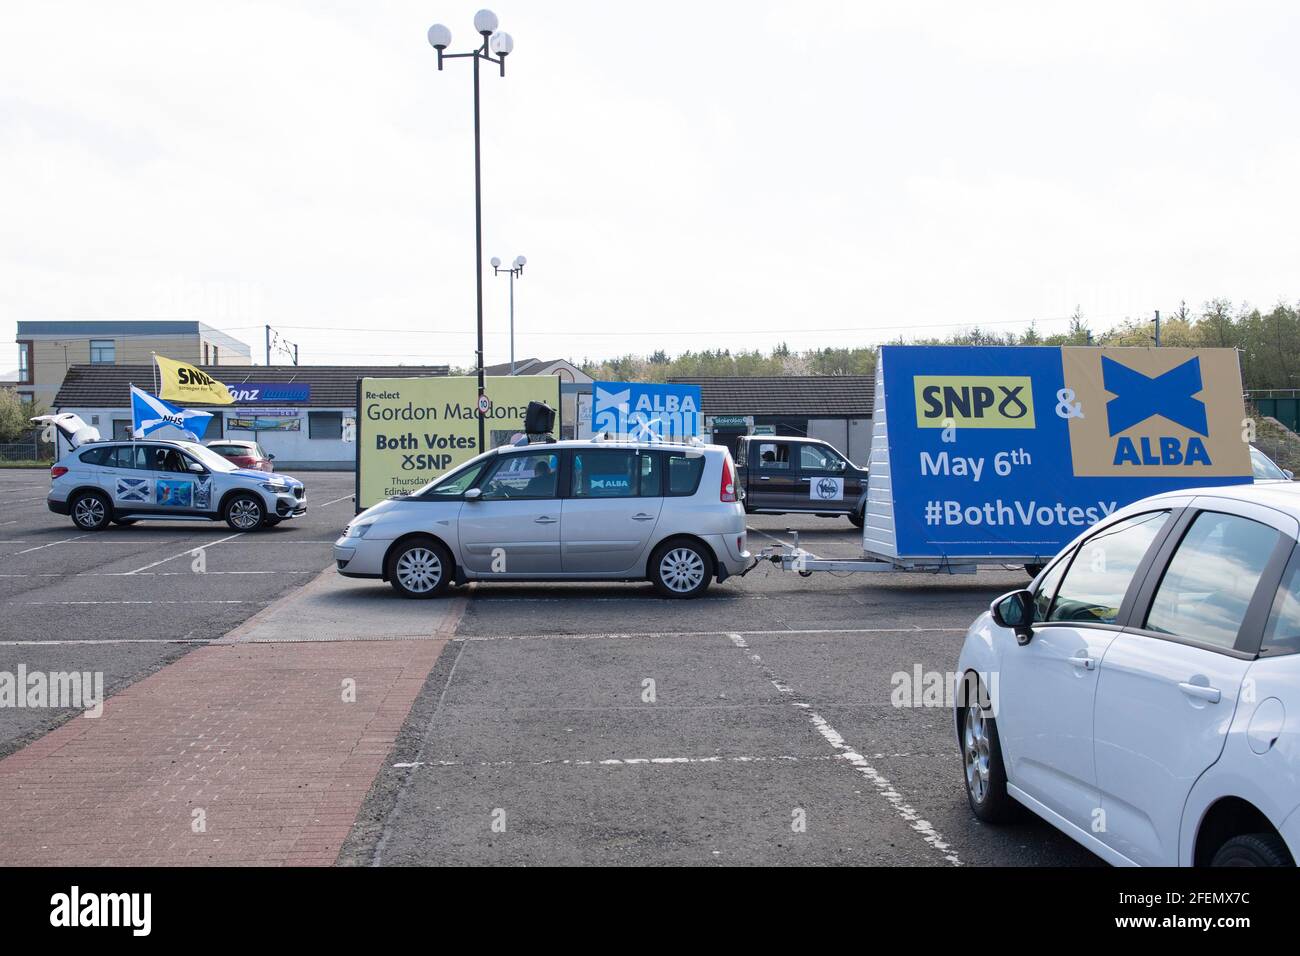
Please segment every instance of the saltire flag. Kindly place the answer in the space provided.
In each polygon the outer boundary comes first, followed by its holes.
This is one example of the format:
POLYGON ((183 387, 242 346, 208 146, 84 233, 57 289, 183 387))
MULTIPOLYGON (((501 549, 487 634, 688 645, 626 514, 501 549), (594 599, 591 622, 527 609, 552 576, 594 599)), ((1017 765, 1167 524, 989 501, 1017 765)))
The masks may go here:
POLYGON ((133 425, 132 438, 143 438, 160 428, 171 426, 191 434, 197 439, 205 432, 213 413, 181 408, 131 385, 133 425))

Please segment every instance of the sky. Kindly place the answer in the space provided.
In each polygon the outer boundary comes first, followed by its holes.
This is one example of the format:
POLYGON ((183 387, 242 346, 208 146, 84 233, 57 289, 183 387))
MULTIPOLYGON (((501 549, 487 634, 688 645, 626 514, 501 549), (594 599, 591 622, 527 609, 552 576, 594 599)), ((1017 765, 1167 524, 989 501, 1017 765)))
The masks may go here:
MULTIPOLYGON (((493 8, 516 43, 504 76, 482 75, 484 257, 529 260, 515 287, 516 356, 582 359, 666 349, 859 346, 965 328, 1062 330, 1077 307, 1095 329, 1219 296, 1264 308, 1300 299, 1298 6, 1283 2, 864 2, 511 1, 493 8)), ((16 367, 15 322, 58 319, 199 319, 245 340, 262 363, 264 324, 299 346, 303 363, 474 363, 475 277, 471 62, 455 59, 440 74, 424 34, 435 20, 450 26, 455 53, 473 47, 475 3, 271 0, 226 3, 46 0, 0 7, 0 372, 16 367)), ((509 360, 509 279, 485 276, 486 363, 509 360)))

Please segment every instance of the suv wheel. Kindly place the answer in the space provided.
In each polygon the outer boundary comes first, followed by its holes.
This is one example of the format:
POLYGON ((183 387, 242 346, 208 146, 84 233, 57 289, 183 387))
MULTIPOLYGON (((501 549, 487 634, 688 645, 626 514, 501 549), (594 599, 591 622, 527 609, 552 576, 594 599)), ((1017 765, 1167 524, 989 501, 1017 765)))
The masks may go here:
POLYGON ((660 546, 651 558, 651 580, 659 594, 675 598, 691 598, 702 594, 709 586, 712 558, 701 545, 687 541, 674 541, 660 546))
POLYGON ((104 495, 94 492, 79 494, 72 502, 70 511, 73 522, 79 528, 85 531, 101 531, 110 523, 112 511, 110 502, 104 495))
POLYGON ((1215 867, 1234 866, 1242 867, 1263 866, 1273 867, 1294 866, 1294 862, 1284 842, 1275 834, 1259 833, 1236 836, 1226 841, 1215 854, 1210 865, 1215 867))
POLYGON ((233 529, 240 532, 252 531, 262 527, 266 514, 265 508, 261 500, 255 495, 245 493, 234 496, 227 501, 224 511, 224 518, 228 525, 233 529))
POLYGON ((406 598, 425 599, 440 596, 447 590, 451 578, 452 560, 448 551, 437 542, 426 538, 417 538, 400 544, 388 557, 388 579, 396 592, 406 598))

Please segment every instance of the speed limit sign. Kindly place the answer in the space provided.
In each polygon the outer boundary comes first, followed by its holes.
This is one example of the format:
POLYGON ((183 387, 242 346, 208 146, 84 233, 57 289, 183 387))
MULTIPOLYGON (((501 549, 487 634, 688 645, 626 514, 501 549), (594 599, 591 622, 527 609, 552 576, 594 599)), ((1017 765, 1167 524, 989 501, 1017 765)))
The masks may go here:
POLYGON ((478 410, 481 415, 487 415, 491 407, 491 402, 486 394, 480 394, 478 398, 478 410))

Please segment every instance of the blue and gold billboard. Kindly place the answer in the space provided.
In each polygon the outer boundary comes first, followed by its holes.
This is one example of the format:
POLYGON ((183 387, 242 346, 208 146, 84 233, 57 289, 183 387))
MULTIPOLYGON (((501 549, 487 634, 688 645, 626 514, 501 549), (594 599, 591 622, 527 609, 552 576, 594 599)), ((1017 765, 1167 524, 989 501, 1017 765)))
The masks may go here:
POLYGON ((1086 527, 1135 500, 1161 491, 1248 482, 1252 474, 1238 357, 1231 349, 887 346, 881 349, 895 538, 899 556, 1022 557, 1052 555, 1086 527))

